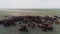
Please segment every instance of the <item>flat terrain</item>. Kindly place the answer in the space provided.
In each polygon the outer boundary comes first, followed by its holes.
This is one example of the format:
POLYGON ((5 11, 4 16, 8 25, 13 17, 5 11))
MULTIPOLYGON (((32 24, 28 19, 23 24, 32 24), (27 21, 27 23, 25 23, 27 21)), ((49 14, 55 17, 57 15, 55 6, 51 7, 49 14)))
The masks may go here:
MULTIPOLYGON (((22 16, 29 15, 38 16, 43 15, 41 16, 47 15, 51 16, 55 15, 60 16, 60 10, 50 9, 51 10, 47 9, 38 9, 32 10, 33 9, 29 10, 0 10, 0 20, 7 18, 3 16, 7 16, 9 15, 14 16, 22 16)), ((0 34, 60 34, 60 24, 53 24, 52 26, 54 27, 54 31, 50 32, 51 31, 47 32, 43 32, 42 30, 39 30, 41 29, 36 26, 34 29, 29 28, 29 32, 26 32, 22 33, 24 32, 20 32, 17 30, 21 27, 20 26, 18 23, 18 21, 16 26, 4 27, 1 23, 0 28, 0 34)))

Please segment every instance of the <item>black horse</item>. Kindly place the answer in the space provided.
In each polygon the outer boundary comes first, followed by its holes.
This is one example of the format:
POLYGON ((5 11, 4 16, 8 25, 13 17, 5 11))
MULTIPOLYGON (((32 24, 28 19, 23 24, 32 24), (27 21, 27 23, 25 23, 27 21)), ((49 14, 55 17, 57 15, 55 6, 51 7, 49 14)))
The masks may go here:
POLYGON ((53 31, 53 27, 51 27, 43 29, 43 31, 53 31))
POLYGON ((25 31, 28 32, 28 28, 27 30, 26 26, 24 26, 20 29, 18 30, 23 32, 25 31))

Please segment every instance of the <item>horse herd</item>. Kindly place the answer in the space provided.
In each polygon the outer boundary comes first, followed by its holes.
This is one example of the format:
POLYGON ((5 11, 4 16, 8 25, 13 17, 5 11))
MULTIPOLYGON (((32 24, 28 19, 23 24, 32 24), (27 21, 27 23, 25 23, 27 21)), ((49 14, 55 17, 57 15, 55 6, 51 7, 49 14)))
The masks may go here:
MULTIPOLYGON (((16 25, 16 22, 20 22, 21 21, 26 24, 28 25, 28 27, 31 27, 31 25, 33 29, 35 26, 35 24, 31 22, 35 22, 38 26, 40 28, 44 31, 48 31, 46 30, 52 31, 53 30, 53 26, 52 28, 51 24, 56 23, 56 24, 60 24, 60 20, 59 22, 60 17, 56 16, 56 15, 52 17, 51 17, 47 15, 45 16, 12 16, 7 19, 1 20, 0 19, 0 24, 3 24, 6 28, 6 26, 15 25, 16 25), (28 24, 26 23, 32 23, 33 25, 28 24)), ((28 30, 24 24, 24 26, 22 25, 22 28, 19 29, 19 31, 28 31, 28 30)), ((21 26, 21 23, 19 23, 20 24, 21 26)))

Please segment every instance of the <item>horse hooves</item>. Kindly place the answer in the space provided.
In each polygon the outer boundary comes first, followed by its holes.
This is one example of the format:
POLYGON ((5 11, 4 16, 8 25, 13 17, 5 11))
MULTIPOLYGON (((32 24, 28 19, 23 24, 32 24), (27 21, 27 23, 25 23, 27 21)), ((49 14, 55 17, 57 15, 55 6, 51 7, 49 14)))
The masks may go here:
POLYGON ((12 25, 16 25, 14 22, 12 25))
POLYGON ((11 26, 9 25, 3 25, 6 27, 7 26, 11 26))
POLYGON ((53 29, 49 29, 49 31, 53 31, 53 29))
POLYGON ((28 31, 27 29, 26 31, 28 31))
POLYGON ((19 24, 21 24, 20 22, 19 24))
POLYGON ((52 31, 53 31, 53 27, 52 27, 47 30, 52 31))
POLYGON ((42 30, 45 32, 47 32, 47 29, 42 30))

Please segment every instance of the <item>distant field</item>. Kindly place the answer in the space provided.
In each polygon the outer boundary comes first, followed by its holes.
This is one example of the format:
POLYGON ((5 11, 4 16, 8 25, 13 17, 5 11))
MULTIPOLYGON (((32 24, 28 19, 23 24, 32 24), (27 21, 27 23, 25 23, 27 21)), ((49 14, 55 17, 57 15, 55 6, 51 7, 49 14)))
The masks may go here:
POLYGON ((0 15, 10 15, 8 14, 13 15, 17 15, 15 16, 20 15, 36 15, 34 16, 39 15, 50 15, 48 16, 56 15, 60 16, 60 10, 55 9, 57 10, 52 9, 48 10, 50 9, 35 9, 25 10, 21 9, 23 10, 2 10, 0 11, 0 15))

